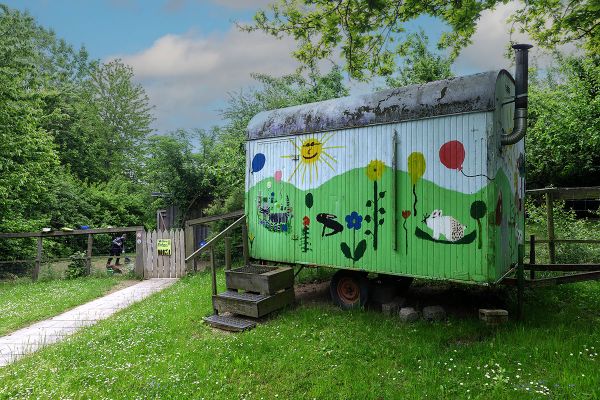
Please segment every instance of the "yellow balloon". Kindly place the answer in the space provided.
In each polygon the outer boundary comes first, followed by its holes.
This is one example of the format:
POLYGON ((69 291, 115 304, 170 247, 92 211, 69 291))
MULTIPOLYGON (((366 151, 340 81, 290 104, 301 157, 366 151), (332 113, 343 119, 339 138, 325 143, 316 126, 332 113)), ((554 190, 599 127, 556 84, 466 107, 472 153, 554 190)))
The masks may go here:
POLYGON ((414 152, 409 155, 408 160, 408 171, 411 178, 412 184, 415 185, 418 180, 422 177, 425 171, 426 167, 425 159, 423 154, 419 152, 414 152))

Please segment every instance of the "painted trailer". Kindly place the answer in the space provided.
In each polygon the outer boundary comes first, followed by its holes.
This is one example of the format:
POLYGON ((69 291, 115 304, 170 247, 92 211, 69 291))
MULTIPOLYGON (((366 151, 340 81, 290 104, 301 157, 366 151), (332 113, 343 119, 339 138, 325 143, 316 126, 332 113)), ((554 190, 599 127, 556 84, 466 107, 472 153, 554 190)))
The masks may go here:
POLYGON ((340 270, 332 281, 332 294, 339 305, 350 306, 365 302, 364 281, 367 273, 401 277, 446 280, 475 284, 498 283, 522 258, 524 246, 524 134, 526 123, 527 91, 527 45, 517 45, 517 85, 508 71, 501 70, 383 91, 367 95, 353 96, 259 113, 248 124, 245 212, 247 217, 250 257, 261 261, 336 268, 340 270))

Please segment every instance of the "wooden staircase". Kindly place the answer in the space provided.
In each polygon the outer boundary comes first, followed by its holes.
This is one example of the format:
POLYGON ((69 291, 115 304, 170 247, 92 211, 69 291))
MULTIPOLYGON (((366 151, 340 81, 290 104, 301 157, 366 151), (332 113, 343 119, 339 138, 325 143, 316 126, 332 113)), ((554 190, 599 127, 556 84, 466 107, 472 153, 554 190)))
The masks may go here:
POLYGON ((255 327, 257 322, 242 317, 259 318, 293 303, 294 299, 294 273, 291 267, 256 265, 249 262, 248 236, 245 215, 239 216, 237 212, 223 217, 240 217, 204 245, 185 258, 187 264, 204 251, 209 251, 212 280, 212 300, 214 314, 205 318, 204 321, 212 326, 220 329, 239 332, 255 327), (226 291, 217 295, 216 264, 214 246, 222 238, 225 242, 225 261, 226 291), (231 269, 231 238, 227 235, 237 227, 241 227, 244 267, 231 269))
POLYGON ((250 264, 239 268, 225 271, 226 283, 227 290, 219 294, 213 294, 212 299, 215 314, 203 319, 207 323, 216 328, 238 332, 256 327, 256 322, 239 316, 259 318, 293 303, 294 299, 294 275, 292 267, 284 267, 257 265, 250 264), (230 315, 221 315, 228 312, 230 315))

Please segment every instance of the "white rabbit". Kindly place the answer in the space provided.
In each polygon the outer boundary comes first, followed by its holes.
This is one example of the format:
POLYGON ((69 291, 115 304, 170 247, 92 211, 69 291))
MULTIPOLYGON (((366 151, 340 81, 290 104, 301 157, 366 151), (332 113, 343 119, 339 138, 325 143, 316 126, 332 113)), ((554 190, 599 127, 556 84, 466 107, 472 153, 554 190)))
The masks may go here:
POLYGON ((466 226, 462 224, 454 218, 450 216, 442 216, 442 210, 434 210, 430 216, 426 216, 425 221, 428 227, 433 230, 433 239, 438 240, 442 234, 446 240, 453 242, 457 241, 464 237, 466 226))

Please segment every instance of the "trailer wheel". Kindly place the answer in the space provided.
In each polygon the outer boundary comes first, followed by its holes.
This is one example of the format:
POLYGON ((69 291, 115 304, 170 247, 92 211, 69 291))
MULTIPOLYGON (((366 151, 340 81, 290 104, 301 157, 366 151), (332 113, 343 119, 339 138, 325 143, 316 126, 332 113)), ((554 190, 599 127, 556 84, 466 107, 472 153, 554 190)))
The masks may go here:
POLYGON ((330 291, 333 302, 337 305, 346 310, 364 306, 368 298, 368 291, 369 283, 366 274, 358 272, 345 270, 340 270, 335 273, 330 282, 330 291))

